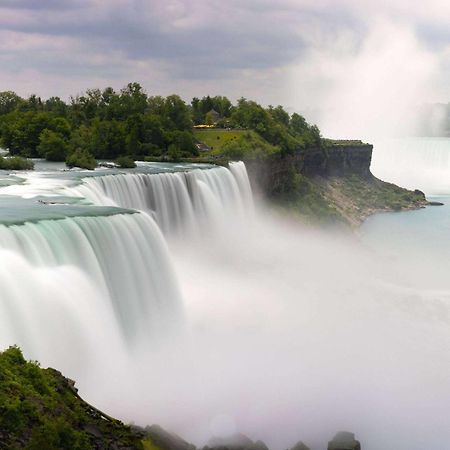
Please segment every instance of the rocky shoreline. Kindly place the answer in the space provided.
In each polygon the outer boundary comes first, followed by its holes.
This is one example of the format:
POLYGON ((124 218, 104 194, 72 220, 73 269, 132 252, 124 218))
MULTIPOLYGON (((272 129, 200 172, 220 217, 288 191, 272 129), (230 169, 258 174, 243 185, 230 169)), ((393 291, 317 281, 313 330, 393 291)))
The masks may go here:
POLYGON ((314 224, 324 224, 337 223, 354 229, 359 227, 370 215, 381 212, 403 211, 423 208, 434 203, 427 201, 423 192, 416 190, 412 191, 378 179, 370 172, 373 146, 359 141, 335 141, 323 149, 313 149, 307 152, 300 152, 282 157, 268 158, 262 160, 245 162, 254 191, 266 198, 274 205, 283 209, 290 214, 296 215, 302 221, 314 224))
MULTIPOLYGON (((0 353, 0 449, 15 450, 21 449, 36 450, 198 450, 194 445, 156 425, 144 427, 129 426, 101 411, 84 400, 79 395, 74 381, 65 377, 58 371, 52 368, 44 369, 35 362, 26 361, 18 347, 12 347, 0 353)), ((242 434, 236 434, 227 438, 213 437, 201 450, 270 450, 263 442, 253 440, 242 434)), ((361 450, 361 446, 352 433, 340 432, 328 443, 327 450, 361 450)), ((290 450, 311 450, 305 443, 299 442, 290 450)))

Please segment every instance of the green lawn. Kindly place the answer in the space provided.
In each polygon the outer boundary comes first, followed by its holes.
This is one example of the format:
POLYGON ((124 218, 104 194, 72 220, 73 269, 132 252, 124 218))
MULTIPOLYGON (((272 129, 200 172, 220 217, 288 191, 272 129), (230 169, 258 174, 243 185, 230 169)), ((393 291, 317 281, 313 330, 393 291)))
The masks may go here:
POLYGON ((213 154, 220 154, 224 145, 229 142, 237 139, 243 135, 247 133, 247 134, 256 135, 255 131, 249 130, 233 130, 213 129, 208 130, 194 130, 194 136, 198 141, 207 145, 211 148, 213 154))

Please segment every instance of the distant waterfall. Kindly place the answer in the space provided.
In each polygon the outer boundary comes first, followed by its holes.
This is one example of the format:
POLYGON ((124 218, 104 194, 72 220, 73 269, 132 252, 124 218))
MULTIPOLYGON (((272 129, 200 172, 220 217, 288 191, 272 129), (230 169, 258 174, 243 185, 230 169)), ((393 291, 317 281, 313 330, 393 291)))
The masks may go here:
POLYGON ((244 163, 240 162, 230 163, 230 169, 219 167, 208 169, 198 169, 180 172, 151 174, 143 173, 106 175, 84 179, 84 184, 76 187, 70 191, 91 200, 95 205, 115 205, 149 212, 161 228, 165 234, 194 232, 202 226, 218 225, 225 220, 237 220, 249 214, 253 209, 253 202, 251 188, 244 163))
POLYGON ((391 139, 374 143, 374 150, 371 169, 374 174, 383 179, 411 189, 419 189, 424 191, 428 194, 445 194, 450 193, 450 138, 403 138, 401 139, 391 139))
POLYGON ((179 326, 181 303, 176 282, 163 238, 157 226, 147 214, 135 213, 93 217, 70 217, 58 220, 42 220, 35 223, 27 222, 21 225, 0 226, 0 280, 2 292, 0 298, 0 348, 17 342, 34 355, 45 355, 50 346, 63 347, 67 351, 76 346, 81 348, 84 341, 87 348, 96 348, 99 340, 106 339, 109 345, 115 345, 119 342, 147 341, 159 334, 162 329, 179 326))

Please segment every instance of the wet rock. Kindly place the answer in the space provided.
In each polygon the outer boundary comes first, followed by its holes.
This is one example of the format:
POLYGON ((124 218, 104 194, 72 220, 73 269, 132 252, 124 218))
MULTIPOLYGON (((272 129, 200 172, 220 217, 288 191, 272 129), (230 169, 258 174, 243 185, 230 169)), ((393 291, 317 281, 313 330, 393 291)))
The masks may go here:
POLYGON ((361 446, 359 441, 355 440, 355 436, 352 432, 342 431, 337 433, 334 437, 328 444, 328 450, 361 450, 361 446))
POLYGON ((291 450, 311 450, 301 441, 299 441, 295 446, 290 449, 291 450))
POLYGON ((213 438, 208 442, 208 446, 203 449, 206 450, 265 450, 269 450, 265 443, 259 440, 255 442, 243 434, 242 433, 238 433, 226 438, 218 437, 213 438))
POLYGON ((177 435, 168 432, 158 425, 153 425, 145 428, 145 433, 152 441, 155 445, 164 450, 195 450, 195 446, 187 442, 177 435))

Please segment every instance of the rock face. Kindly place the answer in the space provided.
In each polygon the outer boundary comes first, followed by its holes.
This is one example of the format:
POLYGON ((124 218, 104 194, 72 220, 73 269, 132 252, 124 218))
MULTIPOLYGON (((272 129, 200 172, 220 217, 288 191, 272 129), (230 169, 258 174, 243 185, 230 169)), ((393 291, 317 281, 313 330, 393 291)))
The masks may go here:
POLYGON ((264 160, 246 161, 247 170, 253 187, 259 188, 263 193, 270 194, 273 187, 278 185, 293 171, 308 176, 320 176, 325 177, 334 176, 357 175, 368 178, 372 177, 370 170, 373 146, 358 141, 348 143, 331 145, 324 149, 314 148, 307 151, 301 151, 282 157, 278 155, 264 160))
POLYGON ((195 450, 195 446, 187 442, 177 435, 168 432, 158 425, 153 425, 145 428, 144 431, 146 437, 150 438, 153 444, 157 447, 163 450, 195 450))
POLYGON ((302 441, 300 441, 293 447, 289 450, 310 450, 310 448, 305 445, 302 441))
POLYGON ((350 174, 355 174, 363 176, 370 176, 370 168, 373 146, 369 144, 364 144, 359 144, 335 145, 323 150, 318 150, 306 153, 304 159, 304 163, 302 172, 306 175, 312 176, 316 175, 327 176, 342 176, 350 174))
POLYGON ((361 446, 359 441, 355 440, 355 435, 350 432, 342 431, 337 433, 334 437, 328 444, 328 450, 361 450, 361 446))
POLYGON ((67 450, 80 449, 105 450, 109 449, 120 450, 142 450, 141 438, 126 425, 102 412, 82 399, 78 394, 74 381, 64 377, 59 371, 52 369, 43 369, 33 362, 27 362, 18 347, 11 347, 0 354, 0 449, 54 449, 67 450))
POLYGON ((238 433, 226 438, 219 438, 215 437, 209 440, 208 446, 204 447, 204 450, 226 450, 224 449, 233 450, 268 450, 268 448, 264 442, 260 441, 253 441, 242 433, 238 433))

